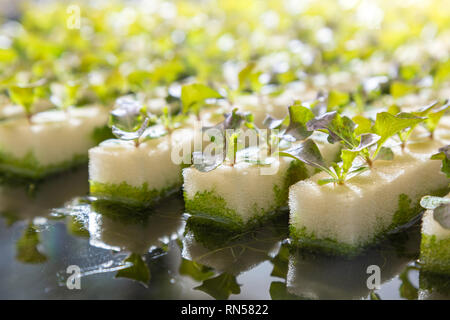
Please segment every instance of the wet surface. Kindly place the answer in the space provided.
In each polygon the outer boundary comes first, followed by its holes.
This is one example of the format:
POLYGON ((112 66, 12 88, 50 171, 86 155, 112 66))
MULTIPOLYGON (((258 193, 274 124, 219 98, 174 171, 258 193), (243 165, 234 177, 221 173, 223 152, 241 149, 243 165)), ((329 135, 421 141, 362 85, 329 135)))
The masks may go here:
POLYGON ((38 186, 31 197, 23 188, 1 187, 0 192, 0 298, 5 299, 261 299, 389 299, 448 298, 448 279, 435 280, 420 272, 420 265, 416 263, 419 255, 420 230, 417 224, 398 234, 393 235, 381 244, 352 260, 328 257, 292 250, 285 240, 288 234, 286 215, 255 231, 239 235, 225 241, 208 241, 208 231, 185 228, 188 217, 184 212, 183 201, 180 194, 172 196, 150 212, 131 212, 116 206, 89 203, 84 199, 88 192, 87 168, 82 169, 56 177, 38 186), (371 273, 367 268, 374 265, 380 268, 381 288, 369 290, 371 273), (81 289, 69 289, 70 285, 78 284, 67 271, 68 266, 79 266, 80 274, 79 282, 81 289))

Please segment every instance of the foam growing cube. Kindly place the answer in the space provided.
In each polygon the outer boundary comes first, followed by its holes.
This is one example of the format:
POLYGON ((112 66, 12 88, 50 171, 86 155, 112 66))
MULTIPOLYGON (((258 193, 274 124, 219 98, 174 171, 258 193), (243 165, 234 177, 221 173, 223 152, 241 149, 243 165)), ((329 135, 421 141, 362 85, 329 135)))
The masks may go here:
POLYGON ((182 150, 184 145, 191 146, 194 134, 192 129, 177 129, 171 134, 159 138, 147 140, 136 147, 134 142, 114 139, 108 140, 96 147, 89 150, 89 179, 91 195, 102 199, 116 201, 141 206, 151 206, 160 199, 179 189, 182 183, 181 170, 182 162, 175 161, 172 157, 172 150, 177 149, 182 150))
POLYGON ((0 172, 28 178, 40 179, 53 173, 65 170, 87 161, 88 150, 99 142, 98 138, 104 134, 108 118, 108 111, 103 107, 92 107, 70 108, 66 111, 58 110, 45 111, 34 115, 30 124, 26 118, 13 118, 0 122, 0 172))
MULTIPOLYGON (((319 185, 317 181, 328 176, 323 172, 315 175, 309 179, 297 183, 290 188, 289 199, 291 236, 297 245, 334 254, 354 255, 367 246, 374 243, 387 232, 407 223, 421 211, 419 203, 421 197, 427 194, 443 195, 448 191, 448 180, 444 174, 440 172, 440 161, 430 160, 430 153, 423 151, 418 146, 415 152, 406 151, 397 153, 394 160, 390 161, 380 160, 375 161, 372 168, 342 185, 335 184, 319 185)), ((420 147, 427 149, 427 145, 420 147)))
POLYGON ((242 225, 258 222, 262 218, 286 204, 288 188, 291 183, 308 177, 307 167, 300 162, 285 158, 276 159, 272 165, 277 168, 275 174, 261 174, 261 167, 247 162, 239 162, 234 165, 224 164, 209 172, 201 172, 192 167, 183 169, 184 184, 183 188, 187 212, 194 214, 205 214, 216 217, 229 219, 233 222, 242 225))

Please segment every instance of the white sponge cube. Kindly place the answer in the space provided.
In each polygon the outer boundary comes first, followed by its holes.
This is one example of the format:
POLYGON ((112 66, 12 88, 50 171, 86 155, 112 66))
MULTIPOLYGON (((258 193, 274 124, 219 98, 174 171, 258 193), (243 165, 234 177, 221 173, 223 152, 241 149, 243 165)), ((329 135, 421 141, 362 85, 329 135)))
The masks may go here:
POLYGON ((420 210, 418 202, 422 196, 436 191, 441 192, 447 188, 448 180, 440 171, 440 161, 429 160, 430 154, 405 152, 396 156, 394 160, 388 161, 379 160, 374 162, 372 169, 348 181, 344 185, 330 184, 319 186, 317 181, 327 177, 325 173, 320 173, 307 180, 299 182, 291 187, 289 197, 291 236, 302 245, 307 246, 328 248, 332 252, 340 252, 346 254, 350 254, 375 241, 377 237, 411 220, 420 210))
MULTIPOLYGON (((239 162, 233 166, 224 164, 209 172, 201 172, 193 168, 185 168, 183 171, 184 183, 183 187, 187 212, 192 213, 201 213, 229 218, 240 224, 244 224, 261 217, 284 205, 285 198, 283 192, 287 195, 287 189, 286 182, 288 171, 293 161, 287 158, 274 159, 273 168, 278 168, 271 174, 262 174, 261 167, 247 162, 239 162)), ((301 170, 300 174, 307 175, 305 166, 292 166, 293 170, 301 170)))
POLYGON ((0 167, 3 171, 7 171, 22 175, 38 178, 59 169, 70 167, 72 163, 78 163, 87 160, 88 150, 96 144, 94 134, 96 129, 101 129, 106 126, 108 118, 108 111, 103 107, 93 107, 71 108, 66 111, 58 110, 45 111, 34 115, 30 124, 25 118, 17 118, 6 120, 0 123, 0 167))
POLYGON ((147 205, 177 189, 181 186, 181 162, 173 158, 173 150, 182 149, 185 144, 189 151, 191 147, 194 132, 190 129, 178 129, 171 134, 155 139, 147 140, 136 147, 132 141, 108 140, 96 147, 89 150, 89 170, 90 190, 92 195, 103 198, 134 203, 143 205, 147 205))

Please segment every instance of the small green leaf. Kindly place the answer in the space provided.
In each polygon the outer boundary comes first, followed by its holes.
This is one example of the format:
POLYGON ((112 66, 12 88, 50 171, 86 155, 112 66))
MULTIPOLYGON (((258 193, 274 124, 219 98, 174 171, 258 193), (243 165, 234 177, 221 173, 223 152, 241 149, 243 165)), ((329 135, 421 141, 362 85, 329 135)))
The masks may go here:
POLYGON ((328 98, 328 110, 338 107, 346 105, 350 101, 350 97, 349 93, 339 91, 335 90, 331 90, 329 93, 328 98))
POLYGON ((8 91, 11 101, 23 107, 27 115, 32 115, 32 109, 33 105, 37 98, 37 89, 42 86, 43 86, 45 81, 43 79, 31 84, 19 84, 10 86, 8 91))
POLYGON ((129 263, 130 266, 120 270, 116 273, 115 278, 126 278, 134 280, 140 282, 146 286, 147 286, 149 282, 151 277, 150 270, 148 266, 143 259, 141 255, 135 253, 131 253, 124 261, 125 263, 129 263))
POLYGON ((214 98, 216 99, 223 98, 218 92, 211 88, 205 85, 201 84, 193 83, 195 84, 183 85, 181 92, 181 99, 183 107, 182 109, 184 113, 191 111, 197 114, 201 105, 205 100, 214 98))
POLYGON ((450 102, 447 102, 442 106, 431 112, 427 114, 427 118, 425 121, 425 125, 429 132, 433 133, 437 127, 441 118, 446 112, 450 106, 450 102))
POLYGON ((238 284, 234 275, 226 273, 222 273, 222 274, 216 277, 209 279, 203 281, 202 285, 194 288, 194 290, 199 290, 204 292, 208 294, 214 298, 218 300, 224 300, 228 299, 231 294, 238 294, 241 292, 239 283, 238 284))
POLYGON ((370 133, 372 128, 372 124, 371 120, 363 116, 359 115, 354 117, 353 116, 352 120, 355 124, 356 125, 355 130, 354 132, 356 136, 358 136, 364 133, 370 133))
POLYGON ((442 160, 442 165, 441 170, 445 175, 446 173, 447 178, 450 178, 450 144, 446 146, 439 149, 439 153, 432 155, 431 159, 434 160, 442 160))
POLYGON ((414 92, 418 89, 415 85, 403 82, 398 81, 394 81, 391 85, 390 90, 391 95, 395 98, 399 98, 407 94, 409 94, 414 92))
POLYGON ((381 137, 377 144, 377 149, 373 155, 374 159, 378 153, 385 142, 391 137, 399 133, 403 130, 409 127, 415 126, 419 123, 424 121, 424 118, 414 117, 416 116, 410 116, 406 117, 393 115, 387 112, 382 112, 377 114, 376 120, 373 129, 374 132, 381 137))
POLYGON ((297 102, 288 108, 289 112, 289 125, 286 130, 284 134, 284 139, 291 141, 299 140, 303 140, 310 136, 313 131, 307 129, 306 124, 315 117, 311 110, 309 108, 302 106, 300 102, 297 102))
POLYGON ((344 177, 345 175, 349 170, 352 167, 354 159, 358 156, 358 152, 353 151, 345 149, 342 149, 341 152, 341 158, 343 163, 342 168, 343 173, 344 177))

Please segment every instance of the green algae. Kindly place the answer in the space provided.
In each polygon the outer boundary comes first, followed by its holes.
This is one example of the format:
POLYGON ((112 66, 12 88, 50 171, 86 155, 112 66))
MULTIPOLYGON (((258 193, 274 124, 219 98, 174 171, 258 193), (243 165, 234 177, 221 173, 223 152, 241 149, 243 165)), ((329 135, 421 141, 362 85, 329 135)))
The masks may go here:
POLYGON ((439 274, 443 274, 450 275, 450 238, 438 240, 435 235, 422 234, 422 238, 420 250, 420 261, 422 266, 422 270, 439 274))
POLYGON ((139 187, 132 186, 125 182, 118 184, 106 183, 102 183, 90 180, 89 182, 91 195, 103 200, 127 204, 134 207, 151 207, 165 197, 180 189, 181 184, 177 183, 162 189, 150 189, 147 182, 139 187))
POLYGON ((23 181, 23 183, 42 180, 48 176, 72 169, 84 164, 89 160, 87 154, 79 155, 74 155, 71 160, 69 160, 56 164, 48 165, 44 166, 40 164, 32 152, 27 153, 27 155, 20 159, 15 158, 4 152, 0 152, 0 181, 5 184, 18 184, 18 182, 23 181))

